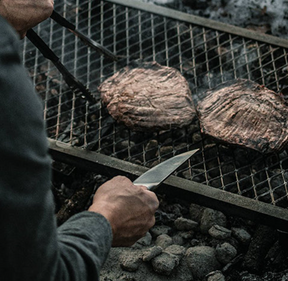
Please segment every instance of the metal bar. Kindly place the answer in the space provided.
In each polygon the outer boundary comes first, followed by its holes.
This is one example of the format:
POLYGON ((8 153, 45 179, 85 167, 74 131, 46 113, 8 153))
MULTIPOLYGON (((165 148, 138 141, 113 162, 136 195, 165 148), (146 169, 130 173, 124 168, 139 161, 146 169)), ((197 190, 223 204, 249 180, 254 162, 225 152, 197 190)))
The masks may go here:
POLYGON ((275 200, 273 192, 273 189, 271 185, 271 178, 270 178, 268 173, 268 169, 266 167, 265 172, 267 178, 267 182, 269 190, 269 196, 270 194, 272 204, 275 205, 275 200))
POLYGON ((222 83, 224 82, 223 75, 223 64, 222 60, 221 47, 219 36, 220 37, 218 30, 217 32, 216 30, 216 34, 217 48, 218 49, 217 52, 219 61, 220 73, 221 77, 221 81, 222 83))
POLYGON ((242 42, 244 49, 244 55, 246 68, 248 79, 251 80, 251 75, 249 69, 249 64, 248 57, 247 52, 248 54, 246 42, 244 39, 245 38, 242 38, 242 42))
MULTIPOLYGON (((109 58, 115 61, 117 61, 117 57, 107 49, 96 42, 82 33, 78 30, 78 17, 76 18, 77 22, 75 25, 67 20, 67 19, 63 17, 54 10, 51 15, 50 18, 54 20, 59 24, 64 27, 65 27, 70 31, 76 36, 80 38, 81 41, 89 47, 99 52, 109 58)), ((79 2, 77 1, 75 6, 79 7, 79 2)))
POLYGON ((130 52, 129 48, 130 50, 129 41, 129 15, 128 8, 125 8, 126 28, 126 62, 128 66, 130 59, 130 52))
MULTIPOLYGON (((31 30, 28 30, 26 35, 29 39, 39 50, 43 55, 43 56, 52 61, 64 78, 64 79, 71 89, 75 92, 80 93, 80 92, 88 98, 90 97, 90 101, 94 101, 92 97, 90 96, 89 92, 89 91, 76 77, 71 74, 68 70, 60 61, 60 59, 48 46, 33 30, 34 29, 29 29, 31 30)), ((75 54, 77 54, 77 50, 75 50, 75 54)), ((76 61, 75 59, 74 62, 76 61)))
MULTIPOLYGON (((49 92, 46 90, 45 93, 44 111, 44 119, 45 121, 47 117, 48 107, 49 92)), ((49 48, 52 48, 52 40, 54 28, 54 25, 51 21, 49 30, 50 28, 49 44, 49 48)), ((50 71, 52 67, 54 67, 53 63, 49 60, 48 61, 48 71, 50 71)), ((49 81, 47 78, 46 83, 46 89, 48 89, 49 89, 49 81)))
POLYGON ((177 35, 178 39, 177 37, 178 45, 179 61, 179 69, 181 73, 183 73, 183 69, 182 54, 181 45, 181 41, 180 28, 178 20, 177 23, 177 35))
MULTIPOLYGON (((234 215, 249 219, 262 224, 266 224, 284 231, 288 231, 288 210, 275 206, 214 188, 175 176, 171 176, 155 191, 160 194, 165 193, 166 195, 179 198, 211 208, 219 210, 230 215, 234 215)), ((108 176, 112 177, 116 175, 124 175, 129 177, 132 181, 149 169, 142 166, 94 152, 74 147, 68 144, 49 139, 50 153, 53 158, 58 161, 73 165, 108 176)))
POLYGON ((167 20, 168 19, 164 18, 164 32, 165 48, 165 55, 166 65, 169 66, 169 50, 168 43, 167 28, 167 20))
POLYGON ((277 91, 279 91, 280 87, 279 86, 279 82, 277 72, 277 68, 275 64, 275 62, 274 53, 272 48, 270 45, 271 55, 272 62, 274 73, 275 79, 277 87, 277 91))
POLYGON ((197 91, 197 80, 196 65, 195 54, 194 41, 194 37, 193 28, 191 24, 189 25, 190 33, 191 49, 192 66, 193 67, 194 83, 197 91))
POLYGON ((219 149, 217 146, 217 161, 219 169, 219 173, 221 185, 221 189, 224 190, 225 188, 224 180, 223 178, 223 174, 221 166, 221 162, 219 154, 219 149))
POLYGON ((84 147, 87 147, 88 143, 87 140, 88 126, 89 120, 88 122, 89 110, 89 106, 88 102, 86 102, 85 107, 85 117, 84 121, 85 119, 84 124, 84 147))
POLYGON ((284 170, 282 166, 282 161, 280 161, 280 163, 281 175, 283 180, 286 196, 285 195, 287 201, 288 198, 288 189, 287 182, 284 175, 284 170))
POLYGON ((141 21, 141 11, 138 11, 138 27, 139 31, 138 35, 139 39, 139 59, 142 60, 143 58, 142 42, 142 28, 141 24, 142 26, 141 21))
POLYGON ((235 60, 234 51, 233 42, 231 34, 229 34, 230 48, 231 55, 233 67, 233 72, 235 80, 237 77, 236 65, 235 60))
MULTIPOLYGON (((43 107, 43 119, 45 120, 47 119, 48 105, 49 92, 46 90, 45 93, 45 97, 43 107)), ((53 32, 53 25, 51 22, 50 27, 50 31, 49 42, 49 46, 51 49, 52 40, 51 40, 53 32)), ((49 59, 48 62, 48 68, 47 66, 48 72, 51 68, 51 63, 49 59)), ((49 89, 49 81, 47 78, 45 85, 46 83, 46 89, 48 89, 49 89)))
MULTIPOLYGON (((100 16, 101 14, 101 27, 100 44, 103 45, 104 41, 104 3, 102 0, 100 3, 101 10, 99 11, 101 11, 100 16)), ((104 67, 104 59, 102 55, 100 58, 100 81, 101 83, 104 79, 103 69, 104 67)))
MULTIPOLYGON (((87 70, 86 87, 89 88, 90 88, 90 78, 89 76, 91 72, 91 52, 90 48, 87 48, 87 70)), ((91 27, 91 11, 92 7, 91 2, 88 2, 88 9, 87 13, 88 13, 87 21, 88 27, 91 27)), ((88 37, 91 38, 91 28, 88 28, 88 37)))
MULTIPOLYGON (((73 141, 74 129, 74 125, 76 125, 74 119, 75 121, 76 98, 75 91, 73 91, 72 102, 71 114, 70 131, 70 142, 72 145, 73 141)), ((78 60, 78 45, 77 40, 74 40, 74 68, 73 66, 74 77, 76 77, 77 64, 78 60)), ((75 27, 78 28, 78 17, 75 17, 75 27)), ((79 0, 77 0, 76 2, 77 8, 79 5, 79 0)))
POLYGON ((258 196, 255 182, 254 178, 254 174, 251 167, 250 168, 250 173, 252 185, 254 196, 255 199, 258 200, 258 196))
POLYGON ((206 35, 206 29, 204 28, 202 28, 203 34, 204 54, 205 52, 205 61, 207 77, 209 88, 211 88, 211 83, 210 74, 209 76, 210 72, 209 62, 208 51, 206 35))
MULTIPOLYGON (((116 5, 113 5, 113 51, 116 55, 117 49, 116 50, 117 42, 117 38, 116 33, 117 35, 117 31, 116 24, 117 26, 116 17, 116 5)), ((114 73, 116 72, 117 68, 117 63, 118 62, 114 61, 113 66, 114 73)))
POLYGON ((151 42, 152 48, 152 58, 154 62, 156 59, 155 44, 155 39, 154 24, 154 14, 151 14, 151 18, 150 16, 151 22, 151 38, 152 44, 151 42))
POLYGON ((183 21, 197 25, 203 27, 209 28, 215 30, 221 31, 247 38, 286 48, 288 48, 288 40, 274 36, 269 35, 239 27, 201 17, 185 13, 168 8, 155 5, 149 3, 145 3, 141 1, 127 0, 106 0, 106 1, 122 5, 128 6, 132 8, 143 10, 147 12, 154 13, 177 20, 183 21))
POLYGON ((265 81, 264 76, 262 63, 260 49, 258 42, 256 42, 257 53, 258 57, 259 64, 259 68, 261 75, 262 84, 265 85, 265 81))

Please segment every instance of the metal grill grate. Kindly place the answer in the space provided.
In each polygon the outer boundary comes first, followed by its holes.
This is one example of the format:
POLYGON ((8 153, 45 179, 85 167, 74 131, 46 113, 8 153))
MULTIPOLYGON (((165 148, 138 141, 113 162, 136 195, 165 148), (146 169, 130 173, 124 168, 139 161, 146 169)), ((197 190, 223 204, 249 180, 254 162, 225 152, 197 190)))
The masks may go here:
POLYGON ((159 7, 136 2, 135 7, 131 7, 131 2, 83 1, 57 1, 55 9, 76 25, 78 29, 109 49, 120 58, 118 62, 112 62, 87 48, 82 42, 56 23, 49 20, 38 26, 35 30, 60 58, 65 66, 95 94, 95 104, 91 105, 76 97, 67 87, 61 76, 51 63, 44 58, 26 38, 23 44, 23 58, 39 93, 43 101, 43 112, 47 125, 47 133, 50 138, 148 167, 177 153, 198 147, 202 150, 177 172, 177 176, 278 206, 287 207, 288 182, 288 160, 287 149, 280 153, 266 156, 250 150, 218 143, 200 133, 199 125, 195 123, 187 128, 156 133, 136 133, 114 122, 101 104, 97 86, 108 77, 134 60, 140 59, 146 61, 156 60, 159 64, 178 68, 188 81, 195 101, 201 97, 201 93, 207 89, 234 78, 243 78, 250 79, 278 92, 288 83, 287 42, 276 38, 273 43, 270 37, 260 36, 265 42, 253 38, 259 38, 259 34, 252 33, 242 35, 232 32, 217 30, 202 24, 204 20, 197 22, 197 18, 159 7))

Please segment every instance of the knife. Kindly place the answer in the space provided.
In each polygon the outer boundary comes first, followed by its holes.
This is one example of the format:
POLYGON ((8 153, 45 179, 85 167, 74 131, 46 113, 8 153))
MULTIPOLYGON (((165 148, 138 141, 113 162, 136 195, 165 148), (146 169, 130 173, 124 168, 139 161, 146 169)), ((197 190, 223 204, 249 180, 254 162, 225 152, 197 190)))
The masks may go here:
POLYGON ((186 161, 200 149, 196 149, 174 156, 150 169, 137 178, 133 183, 135 185, 141 185, 146 186, 148 190, 154 191, 157 187, 160 184, 170 175, 186 161))

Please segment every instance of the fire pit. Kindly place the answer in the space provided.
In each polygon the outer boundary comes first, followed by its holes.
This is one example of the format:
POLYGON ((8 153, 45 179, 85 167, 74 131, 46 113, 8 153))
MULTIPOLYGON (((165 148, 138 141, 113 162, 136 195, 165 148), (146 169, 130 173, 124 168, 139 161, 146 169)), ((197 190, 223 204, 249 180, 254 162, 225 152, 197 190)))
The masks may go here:
POLYGON ((51 152, 55 159, 63 160, 63 154, 68 162, 79 163, 91 169, 94 157, 98 157, 96 168, 99 173, 108 174, 122 173, 135 177, 148 168, 171 156, 190 149, 201 148, 199 152, 184 165, 160 188, 159 192, 175 193, 192 201, 235 214, 252 218, 285 230, 288 224, 287 202, 288 188, 288 161, 287 148, 279 153, 275 153, 264 156, 256 151, 220 143, 200 133, 198 120, 185 128, 153 133, 134 132, 115 122, 101 103, 97 88, 100 83, 133 60, 156 61, 160 64, 177 68, 188 81, 194 101, 200 99, 203 92, 225 81, 240 78, 248 79, 264 85, 268 88, 285 96, 285 86, 288 82, 287 40, 242 29, 215 22, 165 8, 136 1, 107 0, 109 1, 77 1, 56 3, 55 10, 74 23, 77 29, 91 37, 117 55, 119 62, 113 62, 88 48, 78 39, 53 21, 48 20, 34 29, 61 59, 64 65, 91 90, 95 98, 95 103, 90 103, 71 92, 52 63, 46 60, 26 38, 23 43, 23 59, 30 73, 37 90, 43 101, 43 113, 51 146, 51 152), (81 150, 73 149, 80 146, 81 150))

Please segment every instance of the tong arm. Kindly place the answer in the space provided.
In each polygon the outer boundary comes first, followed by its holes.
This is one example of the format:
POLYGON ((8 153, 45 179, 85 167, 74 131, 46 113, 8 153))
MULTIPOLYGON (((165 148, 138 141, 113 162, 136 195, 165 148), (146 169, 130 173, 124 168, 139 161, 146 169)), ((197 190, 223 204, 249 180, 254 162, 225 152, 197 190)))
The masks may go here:
POLYGON ((60 61, 59 57, 55 54, 39 36, 32 30, 34 29, 29 29, 31 30, 28 30, 26 35, 29 40, 36 46, 43 55, 46 58, 52 61, 52 62, 56 67, 62 75, 65 81, 71 89, 77 93, 82 93, 89 102, 95 102, 95 100, 93 96, 89 90, 76 78, 72 75, 60 61))
POLYGON ((50 60, 54 63, 60 61, 59 58, 36 33, 35 33, 33 29, 29 29, 31 30, 28 30, 26 35, 29 40, 36 46, 43 55, 46 58, 50 60))
POLYGON ((54 10, 53 11, 50 17, 52 19, 62 26, 66 28, 71 30, 75 30, 76 28, 74 24, 73 24, 67 20, 54 10))
POLYGON ((57 23, 66 28, 73 33, 82 40, 83 43, 104 55, 109 58, 115 61, 119 60, 118 59, 115 55, 106 48, 77 30, 76 29, 75 25, 70 22, 54 10, 51 16, 49 17, 57 22, 57 23))

